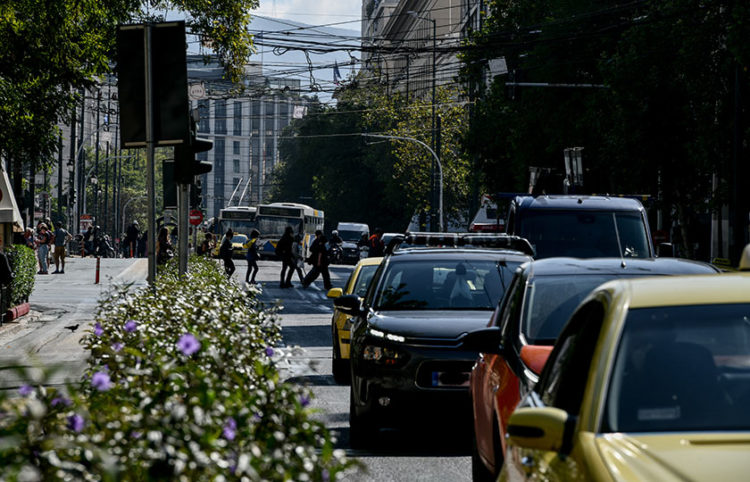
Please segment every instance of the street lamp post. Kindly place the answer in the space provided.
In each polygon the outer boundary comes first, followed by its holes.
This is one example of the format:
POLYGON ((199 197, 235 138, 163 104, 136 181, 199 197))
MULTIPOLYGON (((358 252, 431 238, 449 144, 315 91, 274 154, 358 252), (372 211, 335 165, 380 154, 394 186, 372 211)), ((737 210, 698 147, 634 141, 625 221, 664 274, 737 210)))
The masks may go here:
MULTIPOLYGON (((413 11, 409 11, 406 13, 417 19, 432 22, 433 31, 432 34, 433 45, 432 52, 432 87, 431 102, 432 106, 431 111, 431 146, 433 151, 436 147, 436 20, 431 18, 419 16, 417 12, 413 11)), ((432 202, 434 202, 434 165, 431 174, 431 184, 432 202)), ((434 216, 430 223, 434 226, 434 216)))
POLYGON ((432 154, 435 164, 438 168, 439 180, 439 190, 438 213, 438 221, 439 225, 438 229, 441 233, 444 229, 443 216, 443 172, 441 163, 439 158, 435 151, 423 142, 417 139, 409 137, 374 134, 369 134, 363 133, 362 136, 367 137, 402 140, 413 141, 423 146, 432 154))

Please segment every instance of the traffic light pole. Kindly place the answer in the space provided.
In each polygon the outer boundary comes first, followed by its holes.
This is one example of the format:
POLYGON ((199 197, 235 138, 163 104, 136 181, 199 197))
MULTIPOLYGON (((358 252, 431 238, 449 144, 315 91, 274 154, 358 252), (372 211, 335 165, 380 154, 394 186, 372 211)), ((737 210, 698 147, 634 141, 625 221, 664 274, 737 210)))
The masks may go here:
POLYGON ((145 132, 146 136, 147 183, 148 213, 147 225, 148 229, 147 243, 148 247, 148 267, 147 282, 152 288, 156 277, 156 240, 158 235, 156 231, 155 206, 155 180, 154 163, 155 153, 153 76, 151 52, 152 36, 152 25, 146 25, 144 32, 145 86, 146 118, 145 132))
POLYGON ((178 207, 178 264, 180 277, 187 273, 188 256, 188 241, 189 229, 188 218, 189 192, 190 184, 178 184, 178 197, 177 201, 178 207))

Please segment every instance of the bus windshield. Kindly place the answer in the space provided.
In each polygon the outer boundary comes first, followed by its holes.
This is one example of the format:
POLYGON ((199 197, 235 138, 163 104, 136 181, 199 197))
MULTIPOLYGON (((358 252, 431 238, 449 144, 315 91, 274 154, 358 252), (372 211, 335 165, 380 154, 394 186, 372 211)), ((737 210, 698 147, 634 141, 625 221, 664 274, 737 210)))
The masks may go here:
POLYGON ((284 217, 258 217, 258 228, 264 237, 272 239, 279 239, 284 233, 287 226, 291 226, 296 234, 301 231, 302 219, 298 218, 284 217))

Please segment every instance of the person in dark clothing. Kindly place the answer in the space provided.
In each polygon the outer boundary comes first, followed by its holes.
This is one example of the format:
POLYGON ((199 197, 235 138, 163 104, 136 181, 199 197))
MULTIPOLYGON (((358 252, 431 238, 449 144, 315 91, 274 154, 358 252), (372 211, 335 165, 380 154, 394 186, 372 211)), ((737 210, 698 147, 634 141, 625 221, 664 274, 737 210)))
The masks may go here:
POLYGON ((303 283, 304 288, 308 287, 321 273, 322 275, 325 289, 329 291, 332 287, 328 265, 329 264, 327 244, 327 239, 319 229, 316 233, 316 237, 310 247, 312 264, 313 266, 309 273, 305 277, 303 283))
POLYGON ((137 257, 142 258, 147 255, 148 237, 148 232, 144 231, 140 238, 138 239, 137 246, 137 257))
POLYGON ((228 229, 221 243, 219 251, 219 256, 223 261, 226 274, 230 279, 236 268, 232 258, 233 250, 232 239, 234 234, 232 230, 228 229))
POLYGON ((383 256, 385 248, 384 244, 382 240, 383 230, 379 228, 376 228, 375 233, 369 238, 368 243, 368 257, 379 257, 383 256))
POLYGON ((294 241, 293 234, 293 229, 291 226, 287 226, 284 233, 279 241, 278 241, 275 252, 282 262, 282 266, 280 276, 280 288, 292 288, 291 278, 295 270, 294 260, 292 246, 294 241))
POLYGON ((250 234, 250 238, 244 246, 247 250, 246 259, 248 263, 248 266, 246 274, 246 284, 256 284, 255 278, 259 268, 256 261, 259 259, 257 242, 260 234, 258 230, 253 229, 250 234))
POLYGON ((139 225, 137 221, 133 221, 133 223, 127 228, 125 241, 126 245, 126 257, 135 257, 137 254, 137 244, 140 233, 139 225))

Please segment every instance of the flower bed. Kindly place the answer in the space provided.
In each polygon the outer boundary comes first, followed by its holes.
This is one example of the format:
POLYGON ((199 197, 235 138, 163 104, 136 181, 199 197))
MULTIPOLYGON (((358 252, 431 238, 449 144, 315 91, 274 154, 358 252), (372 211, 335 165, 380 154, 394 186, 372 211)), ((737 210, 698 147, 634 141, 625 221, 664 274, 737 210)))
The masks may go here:
POLYGON ((273 312, 264 310, 255 299, 227 281, 211 260, 194 258, 188 275, 181 280, 170 266, 157 280, 154 290, 121 288, 101 300, 94 329, 82 341, 91 354, 82 384, 57 392, 43 386, 43 375, 37 383, 21 387, 21 398, 4 401, 0 418, 0 460, 4 461, 1 478, 13 479, 23 473, 42 480, 64 479, 183 480, 233 479, 256 480, 332 480, 352 464, 340 450, 334 450, 330 434, 322 423, 311 418, 310 392, 299 386, 280 382, 273 346, 281 337, 273 312))

